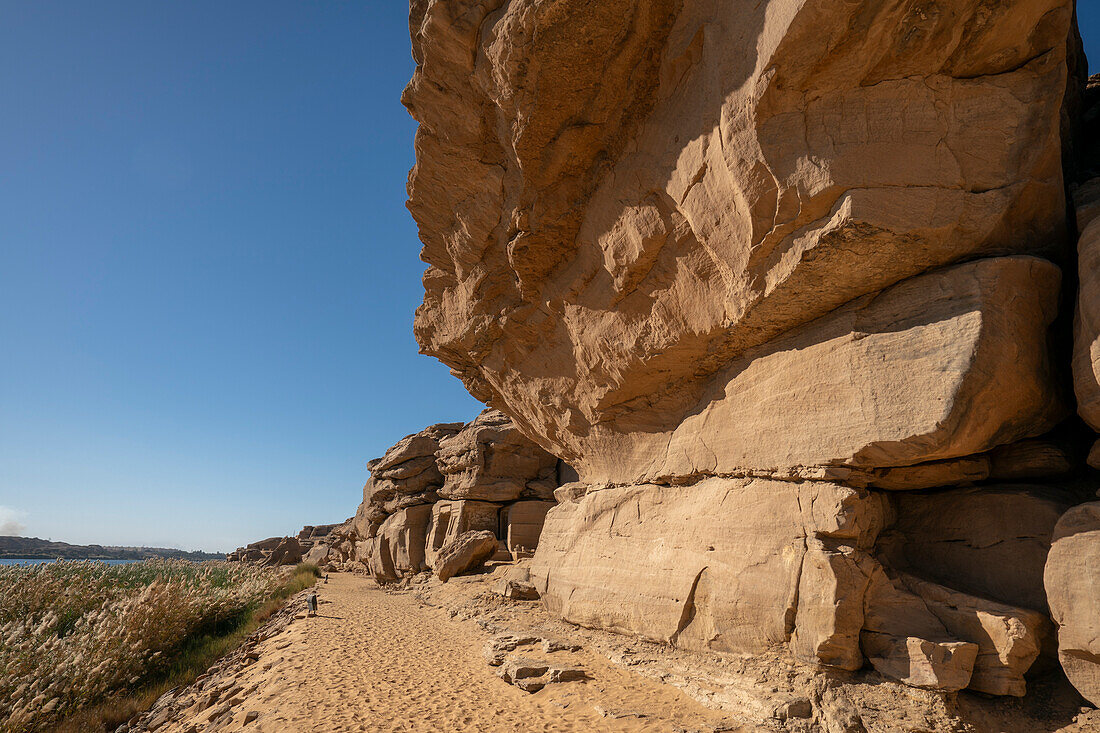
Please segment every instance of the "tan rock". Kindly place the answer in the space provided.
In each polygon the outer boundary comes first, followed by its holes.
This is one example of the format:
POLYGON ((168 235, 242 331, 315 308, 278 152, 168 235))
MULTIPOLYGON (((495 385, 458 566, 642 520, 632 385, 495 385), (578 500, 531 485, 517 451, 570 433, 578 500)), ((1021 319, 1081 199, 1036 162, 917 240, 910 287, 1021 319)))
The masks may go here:
POLYGON ((1073 363, 1074 385, 1078 403, 1078 413, 1095 430, 1100 431, 1100 218, 1093 218, 1080 234, 1077 245, 1079 282, 1077 308, 1074 325, 1074 344, 1073 363))
POLYGON ((999 258, 974 262, 908 280, 873 297, 858 300, 815 322, 747 352, 726 367, 716 389, 671 433, 642 433, 609 443, 615 450, 599 451, 579 465, 616 481, 631 481, 638 470, 662 478, 714 473, 738 473, 746 468, 780 470, 794 466, 901 466, 970 455, 1053 426, 1062 414, 1045 354, 1047 327, 1056 313, 1058 270, 1051 264, 1031 258, 999 258), (987 379, 990 372, 1010 376, 1013 381, 987 379))
POLYGON ((367 463, 372 476, 363 489, 363 502, 356 514, 355 529, 362 538, 372 538, 386 518, 402 509, 423 504, 430 504, 438 500, 437 490, 443 485, 443 477, 438 468, 435 456, 439 449, 440 440, 455 434, 463 425, 459 423, 432 425, 419 432, 405 437, 389 449, 383 456, 367 463))
POLYGON ((978 644, 978 650, 968 688, 989 694, 1023 697, 1026 691, 1025 674, 1039 656, 1043 642, 1053 631, 1048 619, 1042 614, 973 596, 902 573, 899 577, 901 585, 921 599, 925 607, 941 622, 948 633, 955 638, 978 644))
POLYGON ((435 568, 440 553, 445 546, 456 541, 463 534, 470 531, 488 531, 497 536, 500 529, 499 513, 502 505, 487 502, 475 501, 439 501, 432 506, 432 517, 425 550, 425 558, 429 567, 435 568))
POLYGON ((425 545, 432 509, 430 505, 421 505, 400 510, 388 517, 380 527, 376 536, 372 541, 369 562, 369 568, 378 581, 390 581, 398 579, 406 575, 421 572, 427 569, 425 561, 425 545))
POLYGON ((868 571, 859 569, 872 562, 865 553, 885 521, 883 501, 866 492, 831 484, 802 484, 746 479, 710 479, 688 487, 645 485, 591 491, 574 503, 561 504, 549 512, 537 552, 530 565, 531 577, 547 608, 573 623, 635 635, 687 648, 751 653, 791 641, 797 653, 823 663, 855 669, 863 662, 857 645, 868 571))
POLYGON ((317 543, 304 555, 303 562, 309 563, 320 566, 325 565, 329 560, 331 552, 329 545, 322 543, 317 543))
POLYGON ((437 577, 444 582, 453 577, 477 568, 494 555, 497 549, 497 537, 490 531, 468 531, 442 547, 437 557, 434 568, 437 577))
POLYGON ((990 479, 1003 482, 1038 480, 1049 480, 1064 476, 1072 472, 1074 466, 1066 449, 1061 445, 1049 440, 1031 439, 995 448, 989 455, 991 466, 990 479))
POLYGON ((970 684, 979 646, 951 636, 944 624, 929 609, 921 597, 900 587, 891 580, 881 568, 874 568, 870 575, 870 584, 865 597, 865 613, 860 634, 860 647, 878 672, 912 686, 951 691, 963 689, 970 684))
POLYGON ((456 434, 441 440, 437 460, 446 481, 438 493, 445 499, 471 499, 502 502, 516 500, 523 496, 551 498, 557 485, 557 459, 527 438, 518 430, 512 420, 498 411, 486 410, 456 434))
POLYGON ((1071 0, 1025 0, 995 5, 949 0, 917 21, 908 4, 866 6, 833 0, 701 3, 695 0, 469 3, 417 0, 410 18, 417 69, 403 99, 420 123, 409 196, 429 267, 415 331, 423 350, 450 365, 476 397, 499 407, 591 483, 840 463, 883 468, 961 457, 1043 432, 1058 416, 1045 365, 1045 326, 1053 318, 1056 276, 1050 265, 974 265, 948 276, 921 273, 975 257, 1058 248, 1065 221, 1058 124, 1065 87, 1071 0), (846 321, 832 312, 900 282, 903 289, 846 321))
POLYGON ((870 661, 880 673, 912 686, 947 691, 959 691, 970 683, 973 667, 978 651, 977 644, 965 642, 936 642, 914 637, 899 639, 891 637, 872 653, 868 652, 870 661))
POLYGON ((1100 502, 1092 502, 1071 508, 1058 522, 1045 571, 1045 585, 1052 617, 1058 628, 1058 656, 1066 675, 1077 690, 1094 705, 1100 705, 1100 502))
POLYGON ((303 554, 301 545, 296 537, 284 537, 279 543, 264 560, 263 564, 267 566, 292 565, 299 564, 302 560, 303 554))
POLYGON ((890 493, 896 519, 891 529, 880 541, 880 550, 889 560, 889 564, 955 589, 1010 605, 1042 612, 1046 611, 1046 595, 1043 588, 1043 571, 1055 526, 1068 504, 1066 496, 1058 490, 1043 487, 1002 485, 947 490, 930 493, 890 493))
POLYGON ((844 482, 854 485, 867 486, 894 491, 913 490, 974 483, 987 479, 991 472, 991 463, 989 457, 984 455, 925 463, 902 467, 873 469, 862 471, 856 470, 844 477, 844 482))
POLYGON ((504 538, 506 546, 513 558, 528 556, 534 552, 537 547, 547 512, 554 506, 556 502, 538 501, 521 501, 508 505, 501 510, 500 519, 501 534, 504 538))

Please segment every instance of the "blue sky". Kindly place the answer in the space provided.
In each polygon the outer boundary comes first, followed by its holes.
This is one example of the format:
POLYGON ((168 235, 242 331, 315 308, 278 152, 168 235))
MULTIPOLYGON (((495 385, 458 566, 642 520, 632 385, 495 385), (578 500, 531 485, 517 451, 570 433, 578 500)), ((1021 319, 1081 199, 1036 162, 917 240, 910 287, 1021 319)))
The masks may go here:
MULTIPOLYGON (((295 532, 302 524, 340 521, 355 512, 368 461, 404 435, 433 422, 471 419, 481 408, 441 364, 418 354, 410 323, 422 293, 415 226, 403 206, 415 126, 397 100, 411 73, 406 5, 397 2, 0 1, 0 225, 0 529, 73 542, 165 545, 223 551, 265 536, 295 532)), ((1081 26, 1099 60, 1100 8, 1081 10, 1081 26)))
POLYGON ((406 8, 401 2, 18 2, 0 4, 0 95, 6 102, 0 125, 0 362, 0 503, 27 534, 75 542, 154 544, 222 550, 268 535, 295 532, 302 524, 341 521, 356 511, 369 460, 404 435, 433 422, 471 419, 481 409, 443 365, 418 353, 411 331, 413 310, 421 300, 419 242, 404 203, 415 125, 398 101, 411 69, 406 8))

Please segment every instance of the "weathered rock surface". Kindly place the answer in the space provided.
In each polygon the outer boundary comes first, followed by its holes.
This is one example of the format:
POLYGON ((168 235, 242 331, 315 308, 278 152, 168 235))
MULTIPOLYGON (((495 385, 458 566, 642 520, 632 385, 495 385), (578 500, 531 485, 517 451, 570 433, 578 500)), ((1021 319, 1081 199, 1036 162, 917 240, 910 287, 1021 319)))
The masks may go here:
POLYGON ((570 622, 637 635, 691 649, 750 652, 789 642, 802 656, 851 670, 862 664, 858 641, 869 570, 860 566, 874 562, 865 554, 885 522, 883 502, 869 493, 830 484, 798 484, 761 480, 711 479, 689 487, 631 486, 590 492, 577 502, 559 505, 548 514, 538 552, 531 563, 531 576, 547 607, 570 622))
POLYGON ((1071 508, 1058 522, 1045 571, 1045 586, 1052 616, 1058 628, 1058 658, 1070 681, 1083 696, 1095 705, 1100 706, 1100 613, 1097 608, 1100 597, 1100 502, 1092 502, 1071 508))
POLYGON ((440 580, 444 581, 478 567, 495 554, 498 542, 495 534, 488 531, 469 531, 461 535, 451 542, 443 546, 439 552, 433 569, 440 580))
POLYGON ((229 561, 257 563, 270 566, 296 564, 304 561, 320 563, 325 562, 328 555, 329 535, 339 524, 314 526, 308 524, 294 537, 272 537, 239 548, 225 557, 229 561))
POLYGON ((384 456, 367 463, 372 476, 363 489, 363 501, 356 516, 356 527, 360 537, 373 538, 378 528, 389 516, 404 508, 431 503, 438 500, 437 490, 443 485, 443 477, 438 468, 435 457, 439 449, 440 440, 456 433, 462 427, 461 423, 432 425, 418 433, 407 436, 390 448, 384 456))
POLYGON ((1043 574, 1054 528, 1070 502, 1064 493, 1054 489, 1032 486, 984 486, 927 493, 895 493, 890 495, 896 519, 880 543, 880 549, 894 567, 911 569, 914 573, 950 587, 1007 604, 1045 613, 1047 609, 1043 574))
POLYGON ((395 580, 405 575, 418 573, 427 569, 425 558, 425 544, 433 508, 429 505, 420 505, 399 510, 384 521, 372 541, 368 567, 376 579, 382 581, 395 580))
MULTIPOLYGON (((392 580, 435 567, 441 550, 469 531, 486 530, 503 540, 508 537, 508 525, 501 525, 501 514, 519 499, 517 531, 523 534, 524 548, 531 551, 537 544, 542 516, 530 507, 544 504, 535 497, 551 497, 558 484, 559 461, 517 430, 513 422, 496 410, 485 410, 472 422, 433 425, 396 443, 384 456, 368 463, 372 475, 364 488, 364 499, 352 521, 331 530, 334 564, 352 561, 367 565, 379 580, 392 580)), ((500 559, 513 559, 505 543, 500 543, 500 559)))
POLYGON ((416 71, 403 99, 420 125, 409 199, 429 265, 415 331, 422 348, 451 366, 475 396, 503 409, 589 482, 647 480, 663 475, 816 465, 838 461, 887 467, 965 455, 1043 431, 1057 415, 1043 362, 1045 326, 1053 316, 1057 273, 1051 265, 993 264, 931 277, 918 288, 903 282, 936 267, 990 254, 1037 253, 1058 247, 1065 230, 1059 119, 1066 82, 1066 50, 1072 12, 1070 0, 1035 0, 994 6, 951 0, 938 13, 917 15, 908 5, 855 5, 834 0, 758 4, 620 0, 609 3, 472 3, 459 11, 446 2, 418 0, 411 19, 416 71), (901 282, 889 304, 856 306, 843 318, 829 315, 844 305, 901 282), (900 396, 928 391, 921 403, 900 396), (995 386, 989 373, 1013 380, 995 386))
POLYGON ((302 562, 302 547, 296 537, 286 537, 272 550, 270 555, 264 560, 263 564, 271 566, 296 564, 302 562))
POLYGON ((441 550, 447 545, 453 543, 463 534, 470 531, 489 531, 496 537, 500 532, 500 518, 501 505, 488 502, 459 500, 461 501, 440 501, 433 505, 431 525, 427 541, 425 553, 427 564, 434 568, 441 550))
POLYGON ((448 499, 470 499, 500 502, 514 501, 523 497, 551 498, 557 483, 558 459, 534 444, 518 430, 512 420, 496 410, 486 410, 454 435, 441 440, 436 460, 445 479, 439 495, 448 499))
MULTIPOLYGON (((474 396, 498 408, 439 441, 434 478, 425 453, 388 466, 394 482, 430 474, 434 481, 370 504, 373 525, 407 504, 459 500, 502 503, 496 532, 514 557, 537 538, 529 579, 548 609, 570 621, 692 649, 755 654, 781 649, 816 665, 854 671, 867 665, 915 687, 1019 696, 1047 633, 1043 573, 1055 524, 1074 498, 1049 486, 1081 479, 1073 453, 1052 437, 1066 431, 1066 337, 1069 326, 1059 308, 1067 229, 1063 166, 1077 90, 1066 85, 1077 69, 1072 0, 946 1, 931 5, 802 0, 465 1, 413 0, 410 23, 417 69, 403 99, 420 125, 408 193, 429 268, 414 330, 423 351, 447 363, 474 396), (529 498, 559 501, 540 522, 520 520, 529 498), (520 442, 521 433, 542 447, 534 454, 520 442)), ((1096 374, 1088 300, 1093 286, 1083 274, 1075 364, 1081 413, 1087 421, 1096 374)), ((438 573, 455 538, 441 502, 426 550, 438 573)))
MULTIPOLYGON (((1075 345, 1073 359, 1074 384, 1078 402, 1078 413, 1095 430, 1100 431, 1100 211, 1093 215, 1090 208, 1090 217, 1079 217, 1082 228, 1078 241, 1078 269, 1080 281, 1075 322, 1075 345)), ((1100 192, 1097 192, 1095 204, 1100 204, 1100 192)))
POLYGON ((926 608, 940 621, 950 636, 976 643, 978 650, 968 688, 989 694, 1022 697, 1026 692, 1025 675, 1039 656, 1044 641, 1054 630, 1044 614, 969 595, 910 575, 900 574, 900 584, 921 599, 926 608))
POLYGON ((513 557, 529 556, 537 548, 547 512, 554 506, 555 502, 539 501, 521 501, 510 505, 502 510, 500 515, 501 531, 507 548, 513 557))

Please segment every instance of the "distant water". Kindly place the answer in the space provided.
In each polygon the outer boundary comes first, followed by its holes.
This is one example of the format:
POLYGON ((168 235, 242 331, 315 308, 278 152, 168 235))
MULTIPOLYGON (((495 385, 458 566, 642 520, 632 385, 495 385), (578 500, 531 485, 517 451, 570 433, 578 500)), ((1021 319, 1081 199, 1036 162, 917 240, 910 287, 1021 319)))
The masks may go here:
MULTIPOLYGON (((44 563, 53 562, 53 560, 47 559, 22 559, 18 558, 8 559, 4 559, 0 558, 0 565, 32 565, 44 563)), ((107 565, 114 566, 136 562, 138 560, 129 560, 109 559, 107 560, 95 560, 101 562, 105 562, 107 565)))

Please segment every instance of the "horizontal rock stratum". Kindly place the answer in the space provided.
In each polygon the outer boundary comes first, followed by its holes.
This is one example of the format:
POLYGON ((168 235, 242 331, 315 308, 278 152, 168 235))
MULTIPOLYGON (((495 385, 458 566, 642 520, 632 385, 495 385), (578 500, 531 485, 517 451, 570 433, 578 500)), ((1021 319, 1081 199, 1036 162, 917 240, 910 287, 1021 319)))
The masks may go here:
MULTIPOLYGON (((1072 0, 885 2, 881 0, 412 0, 410 21, 416 70, 402 100, 419 123, 408 204, 423 243, 425 298, 415 318, 416 339, 523 436, 560 461, 555 494, 528 574, 546 607, 569 621, 697 650, 762 655, 777 650, 817 667, 872 671, 918 688, 1024 696, 1028 670, 1061 639, 1062 661, 1083 694, 1092 695, 1100 667, 1085 637, 1100 611, 1071 573, 1094 551, 1095 532, 1055 535, 1060 516, 1093 496, 1100 482, 1084 463, 1100 424, 1097 343, 1100 84, 1086 83, 1072 0)), ((503 501, 549 497, 549 462, 524 462, 518 483, 487 463, 475 474, 477 436, 496 430, 487 424, 440 438, 434 491, 443 499, 503 501)), ((380 493, 367 502, 392 518, 399 506, 380 493)))

